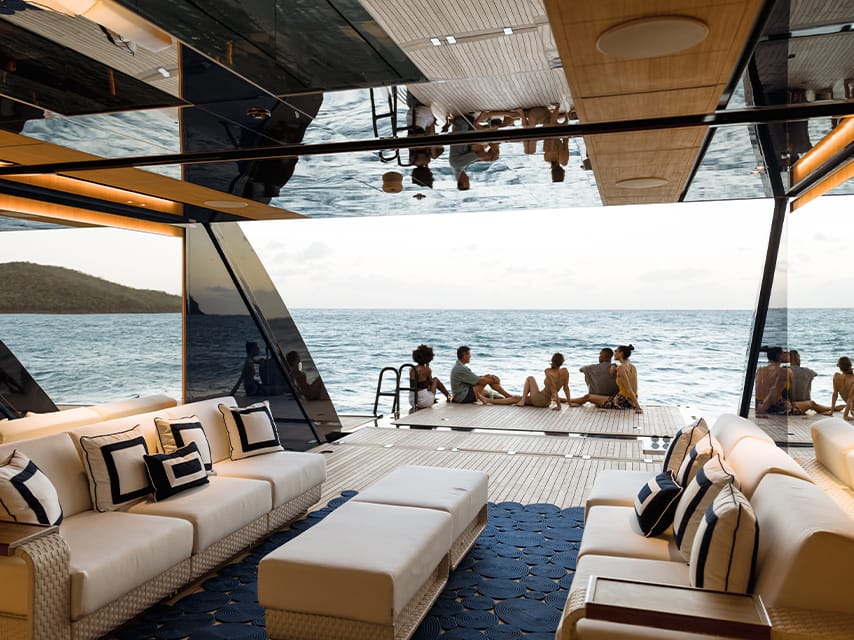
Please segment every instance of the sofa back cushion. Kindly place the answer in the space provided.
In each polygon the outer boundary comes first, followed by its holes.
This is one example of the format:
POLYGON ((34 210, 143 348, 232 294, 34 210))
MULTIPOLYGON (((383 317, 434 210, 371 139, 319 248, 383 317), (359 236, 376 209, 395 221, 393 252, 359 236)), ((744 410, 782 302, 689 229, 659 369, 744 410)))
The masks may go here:
POLYGON ((854 524, 849 516, 817 486, 801 479, 779 474, 767 474, 759 484, 751 501, 760 529, 755 592, 759 593, 767 606, 822 610, 854 614, 854 599, 851 595, 851 580, 854 575, 854 524))
POLYGON ((696 443, 704 436, 709 433, 709 428, 705 420, 701 417, 693 422, 683 427, 676 433, 671 441, 665 456, 662 471, 670 470, 675 474, 678 472, 685 458, 696 443))
POLYGON ((223 417, 218 408, 220 402, 229 406, 236 406, 236 400, 230 396, 223 396, 176 406, 160 412, 159 416, 168 419, 177 419, 195 415, 204 428, 206 437, 211 451, 211 458, 214 463, 230 458, 230 449, 228 436, 223 417))
POLYGON ((60 432, 72 428, 95 423, 101 420, 101 416, 91 407, 75 407, 70 409, 45 413, 34 413, 26 417, 0 422, 0 443, 12 442, 35 438, 60 432))
POLYGON ((752 578, 755 568, 759 529, 755 515, 746 497, 730 483, 721 490, 700 521, 692 544, 689 565, 689 574, 691 587, 738 593, 748 593, 752 587, 752 578))
POLYGON ((847 455, 850 451, 854 451, 854 425, 841 418, 829 417, 816 421, 811 427, 811 436, 815 452, 816 461, 820 463, 844 483, 854 489, 854 477, 847 461, 847 455))
POLYGON ((778 473, 811 481, 810 477, 800 465, 788 455, 774 444, 755 438, 742 438, 734 447, 726 457, 726 461, 738 480, 741 490, 748 499, 752 498, 755 491, 764 476, 769 473, 778 473))
POLYGON ((0 445, 0 459, 7 459, 14 449, 20 451, 36 464, 41 471, 46 475, 56 490, 64 517, 69 517, 75 514, 92 509, 88 483, 77 449, 67 433, 58 433, 52 435, 0 445))
POLYGON ((173 407, 177 405, 177 401, 173 398, 164 394, 156 394, 148 396, 128 398, 102 404, 94 405, 91 408, 97 412, 103 420, 108 420, 163 409, 169 407, 173 407))
POLYGON ((709 430, 720 443, 724 457, 728 457, 731 451, 740 440, 748 437, 761 440, 774 444, 774 440, 755 424, 749 420, 734 414, 721 414, 709 430))

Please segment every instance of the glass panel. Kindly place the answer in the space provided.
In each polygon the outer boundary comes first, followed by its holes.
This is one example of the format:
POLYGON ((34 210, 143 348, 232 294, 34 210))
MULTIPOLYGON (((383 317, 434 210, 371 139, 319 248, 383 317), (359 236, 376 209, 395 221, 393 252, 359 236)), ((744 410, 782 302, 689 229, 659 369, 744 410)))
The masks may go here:
POLYGON ((57 407, 6 345, 0 340, 0 419, 6 418, 10 419, 22 416, 30 411, 39 413, 56 411, 57 407))

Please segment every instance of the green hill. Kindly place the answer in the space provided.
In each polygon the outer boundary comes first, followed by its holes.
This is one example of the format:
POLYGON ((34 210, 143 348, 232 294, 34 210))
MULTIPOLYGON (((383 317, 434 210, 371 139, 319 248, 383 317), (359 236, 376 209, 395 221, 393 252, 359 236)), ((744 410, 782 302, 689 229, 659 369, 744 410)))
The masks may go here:
POLYGON ((61 267, 42 265, 26 262, 0 263, 0 313, 164 313, 181 311, 181 297, 160 291, 136 289, 117 284, 74 270, 61 267))

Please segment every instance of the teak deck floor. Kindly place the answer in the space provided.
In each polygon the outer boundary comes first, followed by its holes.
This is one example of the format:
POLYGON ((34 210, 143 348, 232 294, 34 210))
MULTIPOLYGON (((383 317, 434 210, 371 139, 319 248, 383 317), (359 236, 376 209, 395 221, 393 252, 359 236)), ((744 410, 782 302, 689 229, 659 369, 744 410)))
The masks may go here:
POLYGON ((565 433, 630 437, 647 436, 671 436, 691 419, 684 408, 670 405, 646 405, 643 414, 636 414, 632 411, 620 411, 601 409, 588 405, 555 411, 530 406, 462 404, 439 402, 431 407, 393 420, 396 425, 433 428, 444 427, 456 429, 496 429, 516 431, 534 431, 552 434, 565 433))

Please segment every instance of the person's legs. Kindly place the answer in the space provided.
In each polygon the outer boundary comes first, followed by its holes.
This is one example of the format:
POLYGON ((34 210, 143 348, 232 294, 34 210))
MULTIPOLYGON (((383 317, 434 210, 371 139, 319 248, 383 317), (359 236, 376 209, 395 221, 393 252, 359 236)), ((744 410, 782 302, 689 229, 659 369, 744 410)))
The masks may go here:
POLYGON ((530 394, 536 390, 538 391, 538 387, 535 379, 533 376, 529 376, 524 383, 521 398, 517 404, 517 406, 524 407, 528 402, 529 397, 530 399, 530 394))
POLYGON ((434 395, 438 389, 446 398, 449 398, 449 394, 446 388, 440 380, 436 376, 432 380, 430 388, 434 395))
POLYGON ((492 374, 488 374, 490 375, 484 376, 487 380, 487 385, 493 390, 500 394, 504 398, 509 398, 514 396, 508 392, 501 386, 499 377, 492 374))
POLYGON ((602 407, 605 403, 612 399, 611 397, 603 395, 591 394, 586 395, 587 401, 592 403, 598 407, 602 407))

